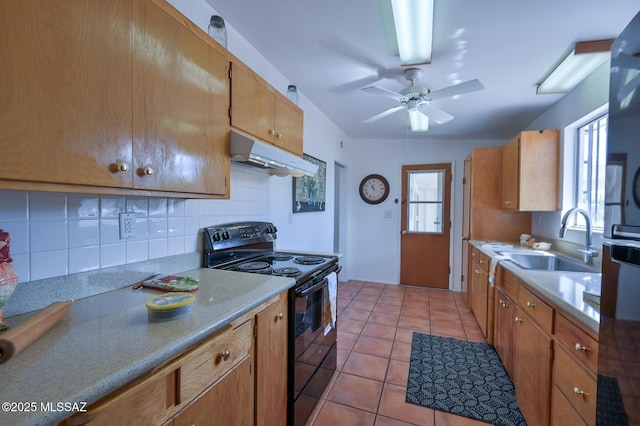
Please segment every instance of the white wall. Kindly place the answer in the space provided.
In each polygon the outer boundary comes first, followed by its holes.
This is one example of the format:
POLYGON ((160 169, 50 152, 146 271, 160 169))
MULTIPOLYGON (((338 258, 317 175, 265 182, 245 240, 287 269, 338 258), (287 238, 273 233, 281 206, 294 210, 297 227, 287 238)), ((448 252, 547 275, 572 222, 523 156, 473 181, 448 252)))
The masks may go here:
POLYGON ((349 246, 350 266, 353 279, 394 284, 398 284, 400 276, 401 188, 402 166, 412 164, 451 163, 453 180, 451 212, 453 225, 451 235, 452 245, 450 254, 452 270, 450 288, 460 290, 461 263, 462 215, 462 181, 464 160, 474 147, 503 145, 506 141, 478 140, 471 141, 453 140, 440 141, 418 140, 358 140, 353 143, 352 151, 358 153, 350 158, 349 189, 350 209, 349 246), (370 205, 363 202, 359 196, 358 189, 361 179, 371 173, 381 174, 387 178, 391 188, 389 198, 379 205, 370 205), (391 218, 385 218, 385 212, 390 212, 391 218))

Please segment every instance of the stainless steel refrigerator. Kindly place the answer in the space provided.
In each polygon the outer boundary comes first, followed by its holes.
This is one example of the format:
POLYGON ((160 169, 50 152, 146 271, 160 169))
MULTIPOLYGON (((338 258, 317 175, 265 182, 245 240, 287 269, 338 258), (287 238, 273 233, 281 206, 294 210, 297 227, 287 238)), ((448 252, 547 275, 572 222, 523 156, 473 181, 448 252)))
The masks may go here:
POLYGON ((611 57, 606 177, 605 215, 605 240, 603 251, 601 305, 601 317, 599 338, 598 369, 597 425, 611 425, 640 424, 640 12, 629 24, 612 45, 611 57))

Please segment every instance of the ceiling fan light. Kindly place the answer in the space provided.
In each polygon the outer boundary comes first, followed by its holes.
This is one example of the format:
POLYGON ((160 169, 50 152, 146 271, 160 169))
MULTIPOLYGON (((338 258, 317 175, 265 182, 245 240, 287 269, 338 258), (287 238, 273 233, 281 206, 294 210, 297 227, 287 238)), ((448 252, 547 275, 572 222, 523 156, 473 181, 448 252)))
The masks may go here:
POLYGON ((407 65, 426 64, 431 63, 432 51, 433 11, 433 0, 391 0, 395 27, 400 57, 402 65, 407 65))
POLYGON ((613 40, 602 40, 604 41, 586 42, 578 43, 543 80, 537 87, 536 94, 550 94, 565 93, 570 91, 599 66, 610 58, 610 47, 613 40))
POLYGON ((422 113, 417 109, 413 110, 409 110, 409 116, 411 128, 412 132, 427 132, 429 129, 429 117, 422 113))

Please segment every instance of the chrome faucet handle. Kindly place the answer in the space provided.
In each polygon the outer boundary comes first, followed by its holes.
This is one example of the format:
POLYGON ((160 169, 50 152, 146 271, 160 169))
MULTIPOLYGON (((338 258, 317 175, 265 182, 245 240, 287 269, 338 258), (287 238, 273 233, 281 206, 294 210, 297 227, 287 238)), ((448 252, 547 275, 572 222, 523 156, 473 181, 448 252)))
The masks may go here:
POLYGON ((581 253, 589 255, 594 258, 599 256, 599 252, 597 250, 593 249, 578 249, 577 251, 581 253))

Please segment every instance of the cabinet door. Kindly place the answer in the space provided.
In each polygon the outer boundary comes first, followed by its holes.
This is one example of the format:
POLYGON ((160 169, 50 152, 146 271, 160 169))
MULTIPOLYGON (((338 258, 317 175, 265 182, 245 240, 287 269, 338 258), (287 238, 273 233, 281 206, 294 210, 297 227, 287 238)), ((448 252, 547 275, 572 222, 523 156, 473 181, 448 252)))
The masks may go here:
POLYGON ((509 210, 517 210, 519 207, 518 202, 519 186, 520 164, 520 138, 516 137, 507 143, 503 148, 502 168, 503 172, 502 177, 502 208, 509 210))
POLYGON ((516 305, 505 293, 500 287, 496 287, 495 296, 495 303, 494 308, 495 312, 494 321, 494 346, 509 376, 513 379, 514 375, 513 366, 513 349, 514 343, 513 332, 514 322, 516 315, 516 305))
POLYGON ((253 378, 251 370, 251 358, 247 357, 246 359, 200 396, 195 401, 174 417, 174 426, 211 425, 219 425, 223 426, 232 425, 253 425, 254 418, 253 403, 254 398, 253 383, 253 378))
POLYGON ((516 398, 528 425, 533 426, 544 426, 549 424, 550 416, 551 371, 552 361, 552 339, 526 315, 522 309, 518 308, 515 325, 515 350, 513 359, 515 372, 514 383, 516 390, 516 398))
POLYGON ((275 135, 274 116, 274 95, 270 88, 254 73, 244 65, 234 62, 232 66, 231 83, 231 125, 253 135, 261 140, 273 143, 275 135))
POLYGON ((303 155, 303 112, 297 107, 287 100, 275 96, 275 128, 276 132, 275 139, 275 145, 281 148, 291 152, 299 156, 303 155))
POLYGON ((478 322, 482 332, 485 337, 487 336, 487 308, 488 286, 488 275, 478 264, 478 252, 473 259, 471 275, 471 308, 478 322))
POLYGON ((287 359, 288 355, 287 348, 288 319, 287 306, 287 292, 281 295, 280 300, 264 310, 256 318, 257 329, 256 352, 256 424, 268 426, 285 425, 287 420, 287 359))
POLYGON ((134 20, 136 31, 134 42, 133 86, 134 94, 134 188, 225 195, 229 168, 227 111, 228 105, 228 92, 227 63, 225 57, 191 30, 150 1, 136 0, 134 4, 134 20))
POLYGON ((132 173, 118 173, 116 166, 122 164, 131 165, 132 152, 131 105, 131 0, 93 1, 80 0, 50 1, 23 0, 0 2, 0 56, 4 59, 0 76, 0 150, 3 161, 0 170, 0 179, 23 181, 116 187, 131 187, 132 173))

